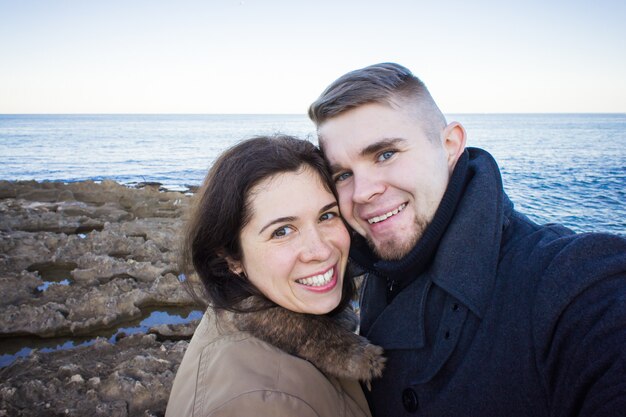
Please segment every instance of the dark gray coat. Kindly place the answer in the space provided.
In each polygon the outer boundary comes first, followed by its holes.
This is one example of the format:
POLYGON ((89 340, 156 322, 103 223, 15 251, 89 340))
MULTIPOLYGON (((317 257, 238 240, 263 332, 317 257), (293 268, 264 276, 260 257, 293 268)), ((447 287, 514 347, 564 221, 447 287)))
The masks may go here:
POLYGON ((364 285, 361 303, 361 331, 371 342, 384 348, 387 362, 383 378, 374 381, 368 397, 374 417, 391 416, 619 416, 626 414, 626 240, 616 236, 596 234, 576 234, 559 225, 539 226, 514 210, 502 187, 499 170, 494 160, 484 150, 470 149, 469 171, 471 178, 429 267, 387 305, 385 278, 370 274, 364 285))

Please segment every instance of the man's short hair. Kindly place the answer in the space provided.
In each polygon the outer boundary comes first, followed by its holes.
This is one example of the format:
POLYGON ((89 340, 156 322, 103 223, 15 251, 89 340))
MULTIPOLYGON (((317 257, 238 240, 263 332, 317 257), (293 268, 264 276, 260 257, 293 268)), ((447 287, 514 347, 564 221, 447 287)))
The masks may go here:
POLYGON ((365 104, 376 103, 395 106, 407 103, 414 103, 418 111, 418 117, 427 123, 422 123, 423 128, 431 140, 436 139, 430 135, 439 132, 446 124, 445 118, 437 106, 425 85, 420 79, 412 74, 410 70, 396 63, 381 63, 352 71, 342 76, 332 83, 309 108, 308 113, 311 120, 318 126, 327 120, 349 110, 365 104))

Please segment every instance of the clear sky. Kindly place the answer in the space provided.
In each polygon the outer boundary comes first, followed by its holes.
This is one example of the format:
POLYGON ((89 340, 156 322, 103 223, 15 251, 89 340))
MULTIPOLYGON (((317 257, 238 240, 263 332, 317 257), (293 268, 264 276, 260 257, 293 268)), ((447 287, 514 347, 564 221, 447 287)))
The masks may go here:
POLYGON ((626 112, 626 0, 489 1, 357 0, 210 0, 198 1, 118 0, 0 0, 0 113, 305 113, 310 102, 334 79, 348 71, 375 63, 392 60, 408 67, 425 82, 444 113, 519 112, 626 112))

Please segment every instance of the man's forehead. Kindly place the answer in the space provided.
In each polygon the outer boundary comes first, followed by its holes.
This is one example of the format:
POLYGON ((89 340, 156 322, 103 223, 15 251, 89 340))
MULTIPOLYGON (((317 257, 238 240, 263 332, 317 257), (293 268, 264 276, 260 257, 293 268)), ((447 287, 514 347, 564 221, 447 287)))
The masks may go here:
POLYGON ((346 123, 344 119, 337 119, 333 118, 326 121, 317 128, 318 141, 320 148, 326 157, 326 153, 333 153, 339 150, 354 152, 355 148, 361 146, 358 142, 364 139, 360 131, 359 127, 351 123, 346 123))
POLYGON ((334 138, 330 140, 322 135, 321 136, 318 131, 318 141, 320 149, 323 155, 327 162, 332 163, 338 158, 339 147, 340 148, 351 145, 348 143, 344 144, 343 142, 348 142, 348 140, 343 140, 340 138, 334 138))

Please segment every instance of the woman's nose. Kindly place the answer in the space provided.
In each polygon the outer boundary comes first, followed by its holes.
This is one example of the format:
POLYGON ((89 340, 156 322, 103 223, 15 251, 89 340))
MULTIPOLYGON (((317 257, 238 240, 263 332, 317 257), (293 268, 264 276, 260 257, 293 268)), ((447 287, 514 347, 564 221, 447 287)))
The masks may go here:
POLYGON ((314 227, 306 233, 306 235, 303 240, 303 246, 301 252, 301 258, 304 262, 319 261, 323 261, 329 258, 332 252, 332 249, 327 237, 321 232, 314 227))

